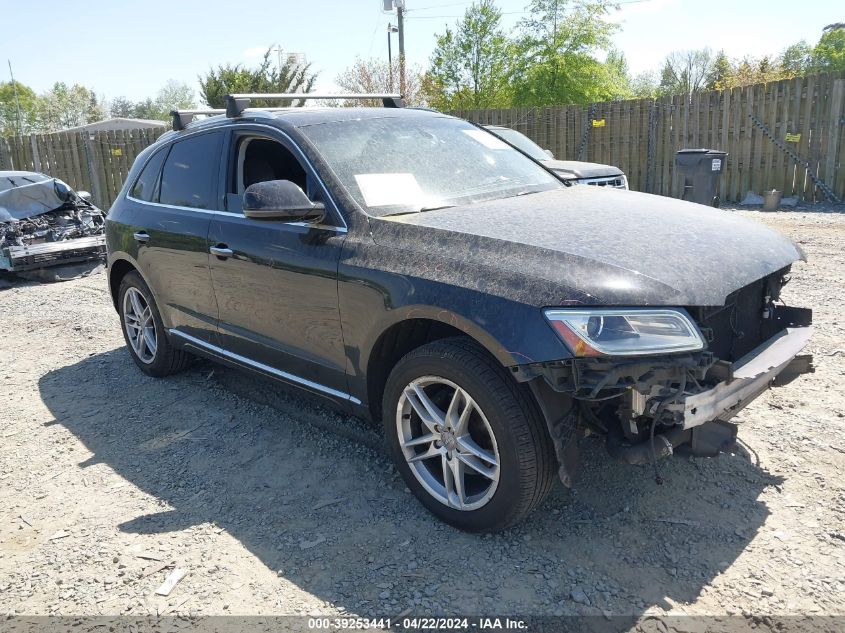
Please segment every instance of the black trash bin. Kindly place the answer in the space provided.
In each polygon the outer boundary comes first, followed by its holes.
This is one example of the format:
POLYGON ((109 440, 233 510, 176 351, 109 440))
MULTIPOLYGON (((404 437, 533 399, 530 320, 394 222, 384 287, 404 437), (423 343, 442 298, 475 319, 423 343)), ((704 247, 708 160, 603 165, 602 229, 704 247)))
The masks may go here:
POLYGON ((675 161, 676 165, 684 179, 684 187, 681 199, 709 206, 718 207, 720 203, 718 192, 718 183, 725 166, 725 160, 728 154, 722 151, 709 149, 683 149, 677 152, 675 161))

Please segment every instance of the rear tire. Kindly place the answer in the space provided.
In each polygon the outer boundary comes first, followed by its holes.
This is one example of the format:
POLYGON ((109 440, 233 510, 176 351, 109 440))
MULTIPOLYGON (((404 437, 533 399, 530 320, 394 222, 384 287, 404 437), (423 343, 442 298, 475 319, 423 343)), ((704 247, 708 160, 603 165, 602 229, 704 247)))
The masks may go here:
POLYGON ((383 402, 383 422, 390 453, 406 484, 425 507, 440 519, 460 529, 472 532, 498 531, 518 523, 543 501, 553 485, 557 466, 552 444, 543 419, 534 401, 483 348, 470 339, 461 337, 432 342, 410 352, 397 363, 387 381, 383 402))
POLYGON ((126 274, 121 281, 118 294, 118 306, 124 338, 132 359, 143 372, 154 377, 163 377, 183 370, 190 362, 192 358, 187 352, 177 349, 170 343, 158 309, 151 291, 139 274, 135 270, 126 274))

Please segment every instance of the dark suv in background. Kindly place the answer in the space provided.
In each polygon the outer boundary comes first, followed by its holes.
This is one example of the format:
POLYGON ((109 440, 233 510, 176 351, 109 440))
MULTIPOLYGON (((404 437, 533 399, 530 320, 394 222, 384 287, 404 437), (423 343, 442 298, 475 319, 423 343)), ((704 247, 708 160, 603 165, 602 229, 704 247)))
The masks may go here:
POLYGON ((627 178, 620 168, 614 166, 588 162, 556 159, 551 150, 542 148, 529 138, 517 130, 501 126, 485 125, 484 128, 548 168, 567 184, 578 185, 605 186, 623 189, 629 189, 627 178))
POLYGON ((810 369, 807 359, 796 356, 809 338, 810 310, 785 307, 778 300, 792 263, 804 256, 791 241, 753 221, 691 203, 609 188, 565 186, 554 174, 483 129, 441 113, 399 108, 332 108, 251 109, 237 96, 229 99, 228 113, 192 122, 166 135, 139 156, 107 220, 110 288, 132 359, 147 375, 165 376, 184 367, 195 354, 252 370, 320 395, 351 413, 382 421, 393 459, 410 489, 435 515, 465 530, 495 530, 515 524, 543 500, 557 475, 570 486, 580 438, 588 428, 605 435, 611 455, 634 464, 648 463, 681 447, 698 454, 714 454, 736 434, 728 419, 774 382, 810 369))

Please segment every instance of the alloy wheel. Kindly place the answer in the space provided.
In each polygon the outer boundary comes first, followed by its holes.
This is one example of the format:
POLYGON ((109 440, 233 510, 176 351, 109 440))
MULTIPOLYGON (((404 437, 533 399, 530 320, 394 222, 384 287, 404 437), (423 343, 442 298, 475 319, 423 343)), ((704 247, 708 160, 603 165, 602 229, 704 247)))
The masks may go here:
POLYGON ((123 321, 128 340, 137 358, 146 364, 152 363, 155 358, 157 347, 157 334, 151 306, 144 296, 137 288, 129 287, 124 295, 123 302, 123 321))
POLYGON ((437 376, 423 376, 412 381, 404 388, 397 404, 396 423, 400 447, 412 473, 429 494, 448 507, 464 511, 476 510, 489 502, 498 487, 500 472, 500 459, 494 433, 481 408, 463 388, 451 381, 437 376))

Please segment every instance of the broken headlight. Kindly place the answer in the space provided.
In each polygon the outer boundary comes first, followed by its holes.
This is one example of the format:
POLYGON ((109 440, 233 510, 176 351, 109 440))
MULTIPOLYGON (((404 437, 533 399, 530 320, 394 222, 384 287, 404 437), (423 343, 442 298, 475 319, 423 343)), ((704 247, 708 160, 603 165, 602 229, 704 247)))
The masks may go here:
POLYGON ((663 309, 610 308, 606 309, 546 309, 544 313, 548 321, 575 356, 630 356, 703 350, 705 344, 700 332, 688 315, 683 310, 663 309))

